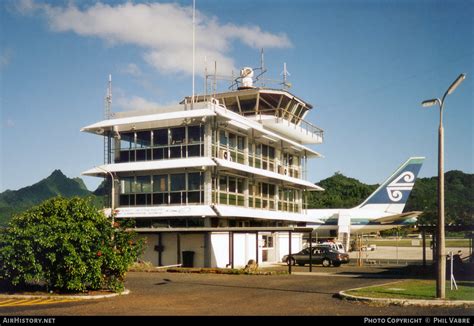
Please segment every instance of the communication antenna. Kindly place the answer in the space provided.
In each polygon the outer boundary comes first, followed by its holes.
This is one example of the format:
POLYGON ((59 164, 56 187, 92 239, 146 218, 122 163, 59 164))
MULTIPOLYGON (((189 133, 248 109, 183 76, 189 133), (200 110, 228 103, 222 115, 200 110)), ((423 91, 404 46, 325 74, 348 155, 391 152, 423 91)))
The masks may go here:
POLYGON ((287 82, 287 77, 291 75, 288 71, 286 66, 286 62, 284 62, 284 66, 283 70, 281 74, 283 75, 283 82, 282 84, 284 89, 288 89, 292 86, 291 83, 287 82))
POLYGON ((215 97, 215 95, 217 92, 217 61, 214 61, 214 73, 213 90, 213 95, 211 96, 215 97))
POLYGON ((105 99, 105 105, 104 118, 106 119, 110 119, 112 115, 111 109, 112 99, 112 78, 111 74, 109 74, 107 91, 105 99))
POLYGON ((195 0, 193 0, 193 4, 192 23, 192 92, 191 105, 191 109, 193 109, 194 98, 195 94, 195 0))

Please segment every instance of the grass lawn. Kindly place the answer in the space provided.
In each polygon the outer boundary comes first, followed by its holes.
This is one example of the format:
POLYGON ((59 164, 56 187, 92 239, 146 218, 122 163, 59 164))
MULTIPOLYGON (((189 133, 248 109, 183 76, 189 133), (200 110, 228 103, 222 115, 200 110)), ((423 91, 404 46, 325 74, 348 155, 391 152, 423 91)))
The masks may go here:
MULTIPOLYGON (((352 291, 347 291, 346 293, 351 295, 375 298, 386 298, 409 299, 436 299, 436 280, 405 280, 407 281, 396 282, 380 286, 368 287, 352 291)), ((470 300, 474 301, 474 281, 457 281, 458 290, 450 290, 450 282, 446 280, 446 299, 451 300, 470 300)))

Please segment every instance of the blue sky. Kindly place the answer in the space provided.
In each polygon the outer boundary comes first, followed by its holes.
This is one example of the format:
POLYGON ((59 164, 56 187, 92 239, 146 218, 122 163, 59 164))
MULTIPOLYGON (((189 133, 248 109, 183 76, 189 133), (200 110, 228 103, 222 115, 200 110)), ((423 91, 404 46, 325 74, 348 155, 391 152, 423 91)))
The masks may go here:
MULTIPOLYGON (((474 3, 470 1, 302 1, 213 1, 197 0, 197 92, 203 92, 203 55, 210 62, 217 59, 219 72, 259 65, 259 49, 264 47, 267 78, 279 78, 285 61, 290 72, 291 92, 315 106, 306 119, 326 131, 324 144, 311 146, 325 156, 310 162, 308 179, 313 182, 329 177, 337 171, 367 183, 380 183, 409 156, 426 156, 426 161, 420 173, 422 177, 437 175, 437 132, 439 117, 437 108, 422 109, 420 104, 423 100, 441 96, 460 73, 467 73, 467 78, 455 92, 447 97, 445 108, 445 168, 473 173, 473 121, 474 3)), ((175 103, 191 93, 191 50, 190 11, 193 1, 102 1, 7 1, 0 1, 0 52, 1 164, 0 191, 27 186, 47 176, 55 169, 61 169, 68 177, 77 177, 82 172, 103 162, 102 138, 79 132, 80 128, 102 119, 108 73, 112 73, 114 93, 113 111, 121 111, 133 108, 175 103)), ((100 180, 84 176, 88 188, 94 189, 100 180)))

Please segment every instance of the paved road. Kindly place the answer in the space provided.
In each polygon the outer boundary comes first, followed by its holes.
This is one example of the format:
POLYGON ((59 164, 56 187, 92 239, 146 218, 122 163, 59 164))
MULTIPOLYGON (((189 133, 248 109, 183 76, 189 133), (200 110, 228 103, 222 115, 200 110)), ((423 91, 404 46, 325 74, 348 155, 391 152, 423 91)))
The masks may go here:
POLYGON ((344 301, 333 297, 337 291, 363 286, 386 283, 394 279, 386 279, 297 275, 261 276, 197 274, 159 273, 136 273, 128 273, 126 287, 131 290, 130 295, 94 301, 81 301, 50 306, 19 306, 4 308, 0 307, 0 315, 33 315, 37 316, 90 315, 127 315, 131 316, 144 315, 152 316, 165 315, 175 316, 192 315, 241 315, 287 315, 328 316, 347 315, 355 316, 386 315, 448 315, 452 316, 472 315, 473 311, 465 308, 381 307, 344 301))
MULTIPOLYGON (((423 257, 423 251, 422 247, 391 247, 379 246, 373 251, 361 251, 361 255, 362 259, 392 261, 390 262, 403 261, 422 261, 423 257)), ((456 247, 454 248, 447 248, 446 252, 451 251, 456 254, 458 250, 462 250, 464 256, 469 254, 468 248, 460 248, 456 247)), ((426 258, 429 264, 432 260, 432 250, 428 247, 426 250, 426 258)), ((359 251, 353 251, 348 254, 353 261, 359 257, 359 251)))

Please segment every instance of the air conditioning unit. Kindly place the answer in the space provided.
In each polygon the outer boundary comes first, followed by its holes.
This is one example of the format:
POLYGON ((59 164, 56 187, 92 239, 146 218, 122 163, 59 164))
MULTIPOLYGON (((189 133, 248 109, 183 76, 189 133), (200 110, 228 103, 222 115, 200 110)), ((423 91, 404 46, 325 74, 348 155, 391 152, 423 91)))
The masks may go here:
POLYGON ((230 151, 226 150, 222 150, 221 148, 220 153, 220 158, 224 159, 225 160, 232 161, 232 157, 230 151))
POLYGON ((288 176, 289 172, 288 173, 288 168, 283 166, 278 166, 278 173, 280 174, 284 174, 282 175, 288 176))

